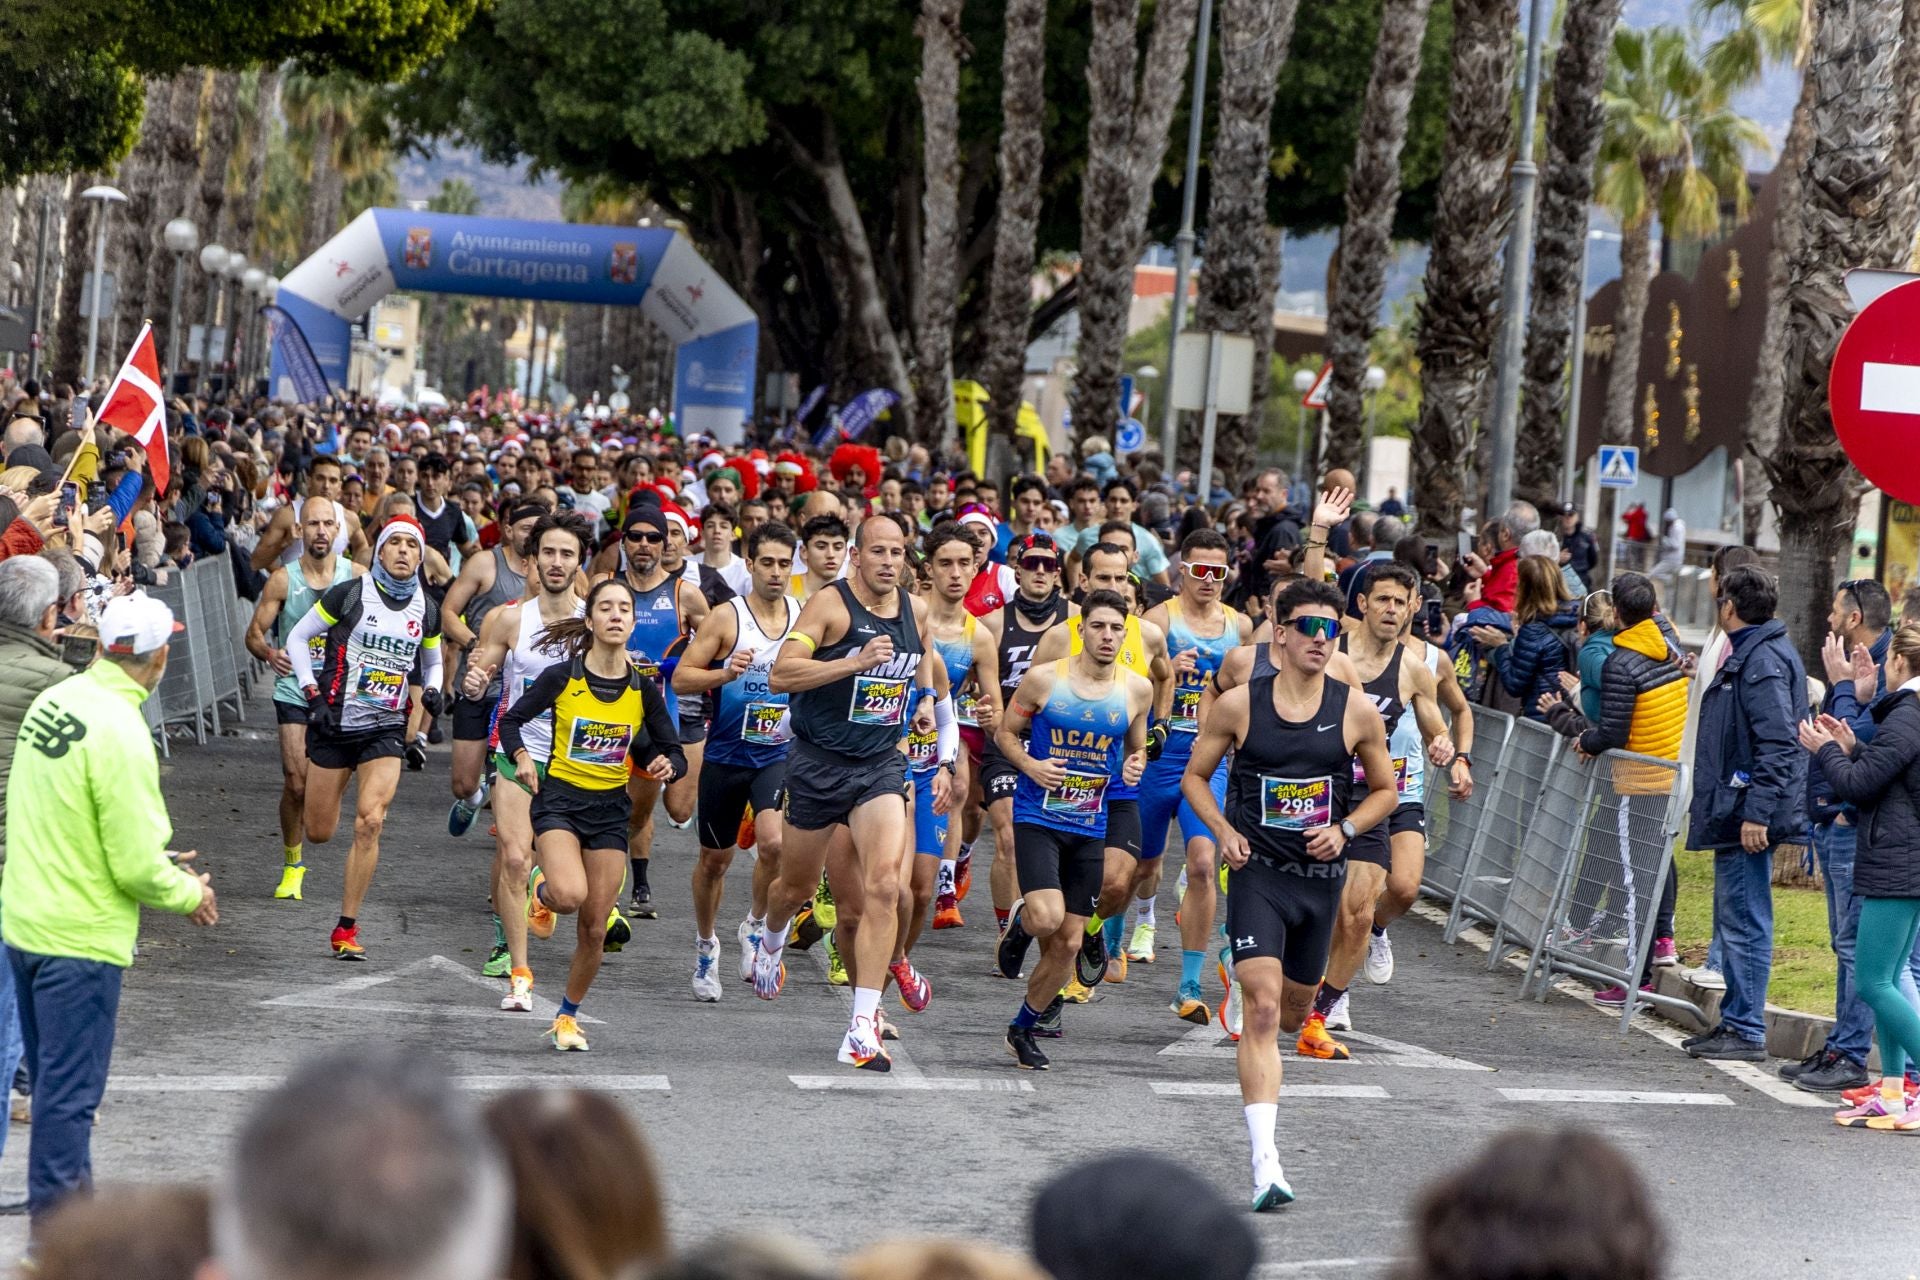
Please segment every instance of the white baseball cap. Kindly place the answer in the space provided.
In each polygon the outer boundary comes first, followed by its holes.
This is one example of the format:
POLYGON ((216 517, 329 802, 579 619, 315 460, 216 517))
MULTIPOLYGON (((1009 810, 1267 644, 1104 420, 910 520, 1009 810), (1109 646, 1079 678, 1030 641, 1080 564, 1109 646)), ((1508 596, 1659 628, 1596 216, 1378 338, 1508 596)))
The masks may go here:
POLYGON ((174 634, 184 631, 184 626, 176 621, 169 606, 137 589, 127 595, 111 598, 101 613, 98 628, 103 643, 108 652, 138 656, 150 654, 165 646, 174 634))

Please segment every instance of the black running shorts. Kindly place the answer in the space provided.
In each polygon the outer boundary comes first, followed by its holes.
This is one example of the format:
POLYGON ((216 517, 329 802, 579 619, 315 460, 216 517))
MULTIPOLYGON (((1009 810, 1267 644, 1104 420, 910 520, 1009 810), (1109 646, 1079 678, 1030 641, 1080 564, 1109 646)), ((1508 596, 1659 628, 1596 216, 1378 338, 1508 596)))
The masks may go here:
POLYGON ((623 786, 604 791, 594 791, 572 786, 549 776, 542 779, 540 791, 533 797, 530 816, 536 838, 549 832, 566 831, 575 836, 582 850, 611 850, 625 854, 628 849, 628 823, 632 804, 623 786))
POLYGON ((490 736, 493 712, 498 703, 497 691, 494 696, 474 700, 459 695, 453 699, 451 719, 453 740, 458 741, 487 741, 490 736))
POLYGON ((273 703, 277 725, 306 725, 309 721, 308 707, 304 703, 294 704, 275 699, 273 703))
POLYGON ((1345 849, 1345 857, 1350 861, 1390 868, 1391 862, 1390 849, 1389 822, 1383 821, 1348 843, 1345 849))
POLYGON ((981 790, 986 803, 990 805, 999 800, 1011 800, 1017 789, 1019 771, 989 740, 980 765, 981 790))
POLYGON ((729 850, 738 844, 739 827, 749 803, 756 814, 777 811, 786 774, 786 760, 759 767, 708 761, 703 764, 698 781, 697 808, 698 816, 697 833, 702 849, 729 850))
POLYGON ((364 764, 387 758, 399 759, 405 754, 401 730, 385 729, 348 735, 332 733, 309 723, 307 734, 306 749, 309 762, 318 768, 354 770, 364 764))
POLYGON ((1105 848, 1122 850, 1137 860, 1141 857, 1142 831, 1138 800, 1111 800, 1108 805, 1106 817, 1105 848))
POLYGON ((1405 832, 1413 832, 1425 836, 1426 830, 1425 812, 1423 803, 1414 802, 1400 805, 1392 814, 1386 824, 1390 837, 1397 836, 1405 832))
POLYGON ((1331 863, 1279 863, 1256 857, 1240 870, 1228 870, 1226 926, 1235 962, 1257 957, 1279 959, 1285 979, 1300 984, 1318 984, 1324 975, 1345 881, 1345 867, 1339 860, 1331 863))
POLYGON ((900 801, 906 789, 906 757, 892 747, 869 760, 851 759, 796 739, 789 759, 785 787, 784 817, 791 826, 803 830, 820 830, 847 822, 853 810, 868 801, 887 796, 900 801))
POLYGON ((695 697, 680 697, 679 702, 678 729, 680 743, 684 746, 702 742, 707 738, 708 724, 708 701, 705 695, 695 697))
POLYGON ((1104 851, 1108 842, 1104 834, 1070 833, 1034 824, 1017 823, 1013 825, 1018 891, 1023 896, 1042 890, 1059 890, 1064 898, 1066 915, 1090 918, 1095 911, 1104 875, 1104 851))

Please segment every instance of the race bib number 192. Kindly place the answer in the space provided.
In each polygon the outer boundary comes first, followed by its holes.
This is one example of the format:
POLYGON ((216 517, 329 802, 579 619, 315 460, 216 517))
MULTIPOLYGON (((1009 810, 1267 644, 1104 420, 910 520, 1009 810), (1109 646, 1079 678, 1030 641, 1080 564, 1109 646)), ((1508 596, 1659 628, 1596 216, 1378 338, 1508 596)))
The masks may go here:
POLYGON ((908 683, 905 677, 892 679, 868 676, 855 676, 849 712, 849 722, 860 725, 897 727, 903 722, 908 683))
POLYGON ((1266 828, 1302 832, 1330 825, 1332 818, 1332 780, 1330 776, 1306 779, 1283 778, 1263 775, 1260 780, 1262 789, 1262 808, 1261 825, 1266 828))

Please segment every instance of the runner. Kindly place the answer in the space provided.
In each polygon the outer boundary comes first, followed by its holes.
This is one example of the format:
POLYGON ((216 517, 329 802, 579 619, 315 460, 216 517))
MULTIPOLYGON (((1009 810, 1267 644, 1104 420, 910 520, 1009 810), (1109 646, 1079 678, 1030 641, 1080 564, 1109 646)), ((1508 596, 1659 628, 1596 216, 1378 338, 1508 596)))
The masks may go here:
POLYGON ((1388 819, 1397 801, 1384 724, 1370 703, 1325 673, 1341 629, 1344 596, 1329 584, 1303 581, 1289 584, 1275 596, 1280 670, 1257 674, 1246 687, 1224 692, 1209 710, 1191 753, 1181 789, 1223 850, 1228 871, 1227 930, 1244 1002, 1246 1029, 1237 1046, 1238 1074, 1252 1150, 1255 1212, 1278 1208, 1296 1198, 1281 1169, 1275 1141, 1281 1070, 1277 1034, 1301 1028, 1327 961, 1350 842, 1388 819), (1215 797, 1213 776, 1229 750, 1233 751, 1225 810, 1215 797), (1355 807, 1349 781, 1355 755, 1361 760, 1369 794, 1355 807))
MULTIPOLYGON (((1182 969, 1171 1010, 1181 1019, 1204 1026, 1210 1019, 1202 993, 1200 975, 1214 936, 1217 887, 1216 843, 1198 811, 1184 799, 1180 782, 1201 726, 1203 694, 1228 651, 1248 643, 1252 626, 1245 616, 1221 602, 1229 569, 1229 547, 1224 537, 1209 528, 1189 533, 1179 550, 1182 564, 1178 596, 1148 610, 1145 619, 1164 630, 1175 676, 1166 747, 1140 783, 1141 858, 1150 860, 1162 856, 1170 826, 1177 813, 1183 845, 1187 887, 1177 916, 1182 940, 1182 969)), ((1226 779, 1223 767, 1213 779, 1217 807, 1223 797, 1226 779)))
MULTIPOLYGON (((680 738, 688 763, 685 773, 664 791, 663 801, 670 827, 687 830, 693 822, 711 702, 709 696, 681 697, 671 691, 672 668, 665 669, 662 689, 676 709, 680 738)), ((707 611, 738 595, 717 570, 690 554, 694 535, 693 522, 685 510, 673 503, 661 504, 667 522, 668 536, 661 555, 661 569, 670 577, 680 577, 698 588, 707 611)), ((693 635, 704 612, 684 625, 681 643, 693 635)))
MULTIPOLYGON (((330 455, 315 455, 309 465, 306 496, 326 499, 334 503, 336 528, 331 554, 357 556, 366 550, 368 543, 359 517, 341 504, 343 474, 341 462, 330 455)), ((303 555, 302 513, 295 510, 297 504, 287 504, 274 512, 253 551, 250 562, 256 572, 266 572, 276 565, 290 565, 303 555)))
MULTIPOLYGON (((272 667, 276 674, 273 696, 284 779, 278 814, 283 843, 283 872, 273 897, 301 901, 306 868, 303 858, 303 814, 308 764, 306 753, 308 705, 293 675, 293 665, 286 652, 287 637, 324 591, 362 572, 341 550, 345 548, 338 519, 343 509, 331 499, 313 495, 300 503, 301 554, 291 563, 275 567, 263 588, 245 637, 249 652, 272 667)), ((325 659, 323 650, 310 653, 310 659, 325 659)))
POLYGON ((379 530, 370 574, 330 587, 288 635, 285 648, 295 681, 308 703, 307 750, 309 765, 303 820, 308 838, 319 845, 330 842, 338 826, 340 804, 349 780, 358 778, 353 840, 345 871, 341 915, 329 943, 335 958, 364 961, 356 919, 378 862, 380 833, 399 779, 409 707, 408 681, 418 658, 427 707, 438 709, 441 662, 439 610, 419 587, 425 540, 417 520, 401 514, 379 530), (325 638, 322 672, 313 672, 311 642, 325 638))
POLYGON ((674 674, 674 689, 684 697, 712 693, 715 711, 698 801, 700 854, 691 878, 697 939, 693 991, 703 1001, 719 1001, 723 989, 718 970, 720 945, 715 929, 726 875, 741 839, 743 819, 750 813, 754 853, 749 909, 738 929, 741 980, 751 982, 754 951, 765 924, 769 888, 780 867, 784 828, 779 804, 791 734, 786 724, 788 695, 771 693, 767 681, 775 656, 798 616, 801 606, 786 594, 797 540, 788 525, 774 522, 760 526, 747 540, 745 563, 750 572, 749 593, 711 611, 689 644, 674 674))
POLYGON ((801 530, 801 571, 792 575, 790 593, 802 606, 817 591, 844 576, 850 534, 846 523, 838 515, 820 515, 807 520, 801 530))
MULTIPOLYGON (((928 575, 928 633, 945 665, 952 686, 955 717, 966 751, 959 753, 955 795, 975 795, 983 735, 995 725, 1000 707, 996 614, 981 620, 966 610, 963 603, 976 571, 977 545, 968 531, 949 520, 925 536, 924 553, 928 575)), ((958 907, 970 880, 970 844, 963 842, 963 823, 941 822, 946 831, 940 851, 933 928, 960 928, 965 924, 958 907)))
MULTIPOLYGON (((623 522, 623 563, 614 580, 624 581, 635 600, 627 645, 635 666, 655 682, 678 726, 677 700, 669 688, 678 643, 707 617, 708 605, 697 587, 682 576, 669 574, 662 561, 670 524, 660 507, 650 502, 635 502, 623 522)), ((629 863, 631 878, 630 910, 637 919, 657 919, 647 875, 653 839, 654 809, 664 790, 655 776, 636 771, 629 784, 629 863)), ((670 795, 668 818, 679 824, 692 819, 693 796, 670 795)))
MULTIPOLYGON (((579 568, 588 546, 584 519, 572 513, 542 515, 528 532, 523 543, 533 556, 534 598, 494 608, 482 626, 482 636, 466 672, 463 694, 501 689, 496 715, 509 710, 545 670, 566 658, 564 647, 540 645, 538 637, 553 624, 582 616, 583 603, 577 592, 579 568)), ((530 814, 532 790, 499 744, 497 726, 490 733, 497 773, 508 785, 496 788, 493 799, 496 851, 492 872, 494 943, 483 973, 494 977, 504 967, 510 988, 500 1007, 508 1011, 532 1012, 533 975, 529 963, 527 886, 532 872, 535 839, 530 814)), ((546 767, 552 742, 551 717, 539 717, 524 724, 521 738, 537 768, 546 767)))
POLYGON ((1152 681, 1115 664, 1132 623, 1124 601, 1111 591, 1093 591, 1086 597, 1079 620, 1084 646, 1072 657, 1028 669, 994 735, 998 751, 1021 772, 1012 806, 1020 898, 996 952, 1001 976, 1017 980, 1031 940, 1041 941, 1041 956, 1029 978, 1025 998, 1005 1033, 1007 1047, 1020 1069, 1045 1070, 1051 1064, 1034 1039, 1042 1020, 1058 1014, 1061 995, 1101 890, 1105 848, 1109 842, 1108 790, 1117 782, 1138 784, 1146 767, 1147 720, 1153 698, 1152 681), (1030 730, 1029 745, 1022 746, 1021 732, 1030 730))
POLYGON ((607 578, 589 590, 583 617, 551 623, 535 637, 535 645, 561 647, 569 657, 547 668, 499 719, 501 747, 534 794, 530 812, 538 858, 529 887, 529 929, 539 937, 551 936, 558 914, 577 914, 576 941, 563 999, 546 1035, 557 1051, 589 1049, 576 1015, 602 963, 606 924, 624 877, 620 856, 628 845, 629 776, 641 769, 658 784, 672 780, 684 765, 672 712, 653 678, 631 663, 627 646, 635 616, 632 591, 623 581, 607 578), (544 777, 524 737, 525 725, 550 711, 552 718, 552 754, 544 777))
MULTIPOLYGON (((910 821, 900 853, 900 880, 894 949, 887 968, 905 1006, 911 1012, 923 1012, 931 998, 931 985, 912 964, 910 957, 934 900, 939 871, 949 843, 951 798, 960 794, 956 782, 958 747, 957 723, 951 733, 955 750, 944 762, 939 751, 940 730, 924 699, 920 701, 900 743, 907 760, 910 821), (945 793, 935 785, 935 775, 944 775, 945 793)), ((931 650, 928 661, 936 703, 951 706, 952 683, 938 645, 931 650)), ((898 1038, 882 1017, 877 1021, 884 1039, 898 1038)), ((833 865, 836 849, 829 848, 829 866, 833 865)), ((857 929, 858 911, 849 918, 857 929)))
MULTIPOLYGON (((788 828, 780 875, 769 895, 768 923, 756 956, 755 993, 768 1000, 777 997, 786 979, 782 957, 788 922, 819 881, 835 826, 846 825, 852 839, 851 875, 834 886, 843 907, 851 891, 874 904, 893 904, 899 893, 897 855, 906 837, 905 762, 897 743, 912 700, 932 696, 924 617, 925 609, 899 584, 906 560, 905 539, 895 521, 877 516, 861 524, 852 559, 853 574, 809 599, 775 662, 769 687, 790 694, 795 742, 790 759, 785 809, 788 828)), ((842 944, 854 990, 852 1022, 838 1051, 841 1063, 884 1072, 892 1066, 879 1038, 876 1015, 894 944, 895 913, 877 909, 842 944)), ((936 708, 940 762, 950 763, 958 744, 949 706, 936 708)), ((936 800, 946 797, 945 769, 935 774, 936 800)))

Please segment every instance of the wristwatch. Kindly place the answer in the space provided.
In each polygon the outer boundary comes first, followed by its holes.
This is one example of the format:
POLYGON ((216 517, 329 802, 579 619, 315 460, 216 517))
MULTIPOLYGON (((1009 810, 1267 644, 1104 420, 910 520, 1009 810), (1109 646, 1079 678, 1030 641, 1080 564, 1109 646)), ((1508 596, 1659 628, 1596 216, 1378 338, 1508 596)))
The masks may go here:
POLYGON ((1358 832, 1349 819, 1342 819, 1339 828, 1345 841, 1350 843, 1357 838, 1358 832))
POLYGON ((950 776, 955 774, 956 770, 956 764, 955 760, 949 759, 938 761, 937 768, 946 771, 950 776))
POLYGON ((1465 751, 1456 751, 1454 758, 1454 763, 1464 762, 1471 765, 1472 761, 1471 754, 1465 751))

